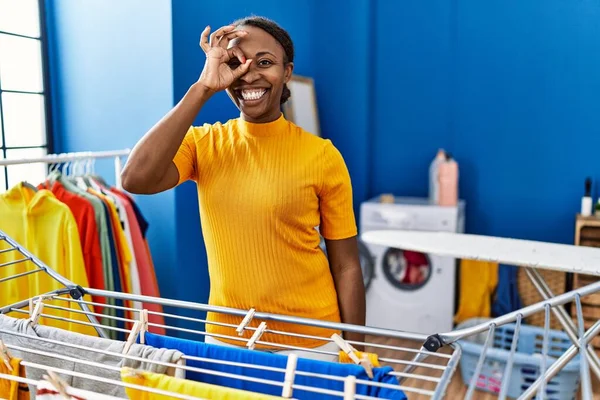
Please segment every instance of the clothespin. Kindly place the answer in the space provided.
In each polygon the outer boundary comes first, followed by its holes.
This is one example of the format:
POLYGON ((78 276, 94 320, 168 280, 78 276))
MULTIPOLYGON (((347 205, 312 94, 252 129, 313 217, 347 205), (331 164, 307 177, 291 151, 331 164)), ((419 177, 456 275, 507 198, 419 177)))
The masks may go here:
POLYGON ((123 349, 121 354, 127 354, 132 345, 134 344, 139 334, 140 336, 140 343, 145 344, 145 332, 147 331, 148 323, 148 312, 145 308, 144 310, 139 311, 139 319, 134 324, 123 349))
POLYGON ((267 327, 266 322, 262 321, 250 339, 247 344, 247 347, 251 350, 255 349, 255 344, 260 338, 263 334, 267 327))
POLYGON ((253 318, 255 314, 256 310, 253 308, 251 308, 246 315, 239 325, 236 329, 236 333, 237 332, 239 336, 242 336, 245 328, 246 328, 253 318))
POLYGON ((356 377, 352 375, 350 375, 345 378, 344 383, 344 395, 343 399, 346 400, 353 400, 355 399, 356 391, 356 377))
POLYGON ((338 334, 333 334, 331 337, 341 350, 345 352, 355 364, 359 364, 360 363, 360 359, 359 358, 356 354, 356 350, 348 343, 338 334))
POLYGON ((341 350, 344 351, 355 364, 363 366, 365 370, 368 377, 372 379, 374 375, 372 370, 373 366, 371 362, 367 356, 363 354, 362 359, 356 354, 357 350, 353 346, 347 342, 338 334, 333 334, 331 337, 341 350))
POLYGON ((282 391, 282 398, 291 398, 293 393, 293 384, 294 382, 298 356, 292 353, 288 356, 285 374, 284 381, 284 385, 282 391))
MULTIPOLYGON (((31 325, 33 326, 37 325, 44 308, 43 297, 41 296, 35 301, 35 305, 30 313, 30 316, 28 320, 31 325)), ((30 301, 30 307, 32 303, 30 301)))
POLYGON ((365 369, 367 376, 372 380, 374 376, 373 371, 373 366, 370 359, 369 359, 367 355, 363 353, 361 358, 360 361, 360 365, 365 369))
POLYGON ((142 372, 136 369, 135 369, 128 367, 124 367, 123 370, 123 374, 124 376, 133 377, 142 377, 142 372))
POLYGON ((142 328, 142 324, 139 320, 134 323, 134 324, 122 351, 122 354, 127 354, 132 345, 135 343, 136 339, 142 328))
POLYGON ((70 400, 72 397, 67 394, 68 386, 59 376, 52 371, 47 371, 48 374, 43 376, 43 378, 54 386, 54 387, 60 394, 64 399, 70 400))
POLYGON ((0 357, 8 370, 8 371, 13 372, 13 369, 10 362, 11 360, 11 356, 7 348, 2 340, 0 338, 0 357))
POLYGON ((141 327, 140 328, 140 342, 141 344, 145 344, 145 334, 148 330, 148 310, 144 309, 139 312, 139 319, 141 327))

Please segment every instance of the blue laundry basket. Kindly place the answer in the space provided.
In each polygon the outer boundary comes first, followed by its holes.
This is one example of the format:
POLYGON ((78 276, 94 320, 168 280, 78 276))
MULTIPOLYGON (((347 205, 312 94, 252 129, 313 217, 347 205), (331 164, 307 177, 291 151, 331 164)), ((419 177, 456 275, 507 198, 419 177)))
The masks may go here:
MULTIPOLYGON (((507 396, 513 398, 518 398, 540 376, 541 368, 544 329, 536 326, 521 324, 519 338, 513 364, 507 396)), ((477 388, 490 393, 499 393, 503 380, 503 376, 508 359, 515 329, 515 323, 496 327, 493 343, 487 350, 486 358, 477 383, 477 388)), ((580 357, 578 353, 546 386, 546 400, 574 400, 579 383, 580 357)), ((460 362, 460 368, 464 384, 469 385, 475 370, 487 336, 487 331, 458 341, 463 353, 460 362)), ((548 355, 546 363, 546 369, 573 344, 565 332, 554 330, 549 330, 548 355)), ((486 318, 474 318, 459 324, 455 329, 469 328, 491 320, 486 318)))

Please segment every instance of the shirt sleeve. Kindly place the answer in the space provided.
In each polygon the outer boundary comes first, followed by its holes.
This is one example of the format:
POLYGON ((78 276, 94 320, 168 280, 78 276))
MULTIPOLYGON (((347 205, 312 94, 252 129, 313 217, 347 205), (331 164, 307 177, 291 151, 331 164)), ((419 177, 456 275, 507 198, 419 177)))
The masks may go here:
POLYGON ((323 182, 319 197, 320 207, 321 221, 319 229, 324 238, 334 240, 349 238, 357 235, 357 230, 353 207, 352 188, 349 173, 343 158, 338 149, 334 147, 330 140, 327 139, 323 157, 323 182))
POLYGON ((199 140, 209 132, 209 125, 206 124, 198 127, 194 126, 191 126, 185 136, 183 141, 176 154, 173 160, 179 174, 179 180, 177 185, 189 180, 198 181, 198 161, 197 156, 198 150, 197 148, 199 140))

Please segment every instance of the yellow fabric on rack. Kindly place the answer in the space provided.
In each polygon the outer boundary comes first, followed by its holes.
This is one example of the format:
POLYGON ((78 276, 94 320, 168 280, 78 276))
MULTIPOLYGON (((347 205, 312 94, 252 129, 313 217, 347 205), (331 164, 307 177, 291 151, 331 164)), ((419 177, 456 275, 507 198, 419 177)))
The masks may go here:
MULTIPOLYGON (((0 378, 0 399, 15 400, 29 400, 29 388, 27 384, 18 382, 13 380, 5 379, 0 378)), ((21 364, 21 359, 13 357, 10 360, 10 364, 12 368, 12 372, 8 369, 2 360, 0 360, 0 373, 17 377, 26 378, 26 373, 25 369, 21 364)))
MULTIPOLYGON (((166 375, 131 369, 132 368, 122 368, 121 373, 121 377, 123 382, 151 388, 204 399, 225 400, 244 400, 275 399, 283 399, 278 397, 236 389, 171 377, 166 375)), ((157 394, 137 389, 126 387, 125 391, 130 400, 160 400, 173 398, 167 395, 157 394)))
MULTIPOLYGON (((362 359, 363 355, 366 355, 374 367, 379 367, 380 365, 378 357, 378 355, 374 353, 362 352, 358 352, 357 350, 356 354, 359 359, 362 359)), ((354 362, 348 355, 348 354, 343 351, 339 351, 339 362, 342 363, 347 363, 354 364, 354 362)))
MULTIPOLYGON (((61 202, 48 190, 36 191, 27 185, 19 183, 6 192, 0 195, 0 229, 19 244, 59 274, 76 284, 85 287, 89 286, 76 222, 68 206, 61 202)), ((44 272, 38 272, 0 283, 0 304, 8 305, 58 289, 65 289, 63 285, 44 272)), ((38 321, 42 324, 85 334, 98 336, 94 328, 76 323, 43 317, 38 321)), ((60 305, 65 308, 69 307, 80 312, 45 308, 42 313, 73 320, 90 322, 75 302, 60 305)), ((19 262, 0 268, 0 279, 9 277, 38 268, 31 262, 19 262)), ((0 253, 0 264, 23 259, 22 255, 16 251, 0 253)), ((6 241, 0 241, 0 251, 10 247, 6 241)), ((15 313, 15 317, 27 317, 27 314, 15 313)), ((87 295, 82 299, 91 302, 91 297, 87 295)), ((89 306, 92 313, 94 307, 89 306)))
POLYGON ((471 318, 478 317, 491 317, 491 297, 498 283, 498 263, 465 259, 462 259, 460 266, 460 288, 459 307, 454 319, 457 324, 471 318))
MULTIPOLYGON (((0 398, 11 400, 29 400, 29 388, 27 384, 18 382, 13 380, 3 379, 0 378, 0 398)), ((25 369, 21 364, 21 359, 14 357, 10 358, 10 364, 12 368, 12 372, 8 369, 4 363, 0 360, 0 373, 17 377, 26 378, 26 373, 25 369)))

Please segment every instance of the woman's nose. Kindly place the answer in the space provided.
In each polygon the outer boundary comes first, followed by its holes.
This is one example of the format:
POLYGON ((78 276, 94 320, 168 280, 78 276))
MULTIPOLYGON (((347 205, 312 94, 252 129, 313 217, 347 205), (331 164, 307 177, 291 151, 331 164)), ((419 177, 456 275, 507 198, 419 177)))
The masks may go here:
POLYGON ((249 68, 248 70, 240 79, 247 83, 251 83, 255 81, 259 78, 260 74, 259 73, 252 63, 249 68))

